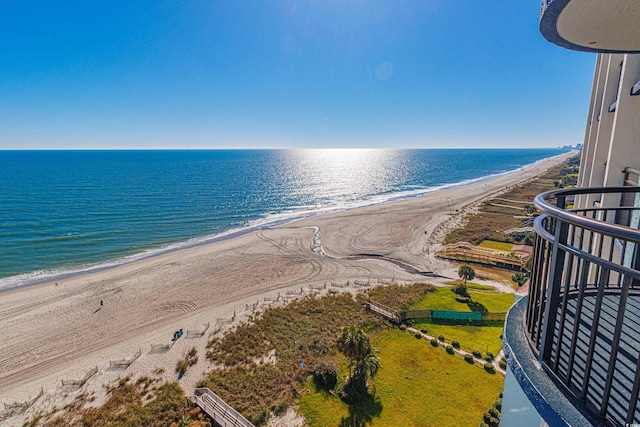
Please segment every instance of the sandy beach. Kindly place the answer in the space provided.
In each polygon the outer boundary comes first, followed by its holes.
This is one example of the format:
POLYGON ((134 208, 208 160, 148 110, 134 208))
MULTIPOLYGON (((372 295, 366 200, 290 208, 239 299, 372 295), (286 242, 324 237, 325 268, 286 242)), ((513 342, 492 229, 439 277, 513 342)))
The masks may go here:
POLYGON ((228 328, 280 296, 280 301, 323 289, 344 284, 397 282, 438 281, 424 273, 445 274, 448 264, 433 257, 445 228, 455 226, 463 212, 481 200, 519 182, 535 177, 574 154, 568 153, 535 164, 523 171, 500 176, 491 180, 404 200, 312 217, 223 241, 173 252, 105 270, 0 293, 0 329, 3 333, 0 357, 0 399, 7 407, 39 397, 24 413, 4 420, 10 425, 72 399, 78 391, 77 387, 62 386, 62 380, 80 379, 93 369, 98 370, 81 389, 96 392, 98 405, 104 395, 102 385, 124 375, 153 375, 163 369, 166 380, 176 380, 175 365, 188 349, 196 346, 201 361, 180 380, 187 395, 192 393, 195 383, 209 368, 204 356, 206 343, 211 333, 228 328), (202 337, 183 336, 169 351, 152 350, 152 345, 170 344, 173 332, 181 328, 187 331, 203 330, 209 327, 202 337), (126 369, 110 366, 110 361, 130 358, 140 350, 140 356, 126 369), (452 215, 450 207, 460 212, 452 215))

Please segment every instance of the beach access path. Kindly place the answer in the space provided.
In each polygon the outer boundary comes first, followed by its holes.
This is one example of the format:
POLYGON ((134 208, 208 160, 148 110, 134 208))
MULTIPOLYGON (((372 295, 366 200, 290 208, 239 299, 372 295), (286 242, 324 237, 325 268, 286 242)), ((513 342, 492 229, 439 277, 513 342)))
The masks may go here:
POLYGON ((440 271, 449 265, 434 258, 434 230, 442 229, 441 223, 456 220, 449 211, 451 207, 461 211, 485 198, 519 182, 535 177, 574 154, 568 153, 535 164, 525 170, 500 176, 488 181, 432 193, 418 197, 312 217, 223 241, 173 252, 108 269, 43 284, 0 293, 0 329, 3 333, 0 357, 0 403, 28 401, 43 388, 45 395, 39 400, 40 410, 60 403, 55 396, 62 379, 80 377, 97 367, 99 372, 92 376, 85 387, 97 395, 96 405, 104 393, 102 384, 124 375, 164 372, 166 379, 175 380, 175 364, 192 345, 200 351, 201 368, 189 371, 180 381, 187 387, 192 387, 206 369, 204 348, 210 332, 200 339, 180 338, 168 352, 151 352, 151 345, 169 341, 176 329, 198 329, 210 321, 213 329, 216 319, 229 318, 251 304, 259 303, 286 291, 339 282, 395 279, 401 282, 430 281, 427 277, 386 259, 373 257, 353 257, 361 254, 378 255, 405 263, 424 271, 440 271), (125 370, 110 368, 109 361, 129 358, 140 349, 142 355, 125 370), (320 230, 325 257, 311 249, 316 226, 320 230))

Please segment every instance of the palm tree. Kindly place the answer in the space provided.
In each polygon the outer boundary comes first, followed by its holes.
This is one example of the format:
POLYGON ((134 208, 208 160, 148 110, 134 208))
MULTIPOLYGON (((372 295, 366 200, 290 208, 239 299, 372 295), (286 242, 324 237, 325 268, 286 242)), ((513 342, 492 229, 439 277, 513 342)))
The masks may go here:
POLYGON ((472 267, 468 265, 464 265, 459 268, 458 275, 460 275, 458 276, 464 280, 464 286, 466 289, 466 284, 467 280, 472 280, 475 276, 475 272, 472 267))
POLYGON ((349 381, 357 390, 366 390, 367 380, 369 376, 373 378, 376 375, 379 368, 379 361, 376 355, 372 353, 369 337, 360 329, 356 329, 352 324, 350 327, 344 327, 337 343, 338 350, 342 352, 349 360, 350 379, 349 381))
POLYGON ((378 371, 379 367, 379 361, 378 357, 374 354, 369 353, 356 365, 352 378, 354 378, 357 382, 366 386, 367 381, 368 377, 374 378, 378 371))

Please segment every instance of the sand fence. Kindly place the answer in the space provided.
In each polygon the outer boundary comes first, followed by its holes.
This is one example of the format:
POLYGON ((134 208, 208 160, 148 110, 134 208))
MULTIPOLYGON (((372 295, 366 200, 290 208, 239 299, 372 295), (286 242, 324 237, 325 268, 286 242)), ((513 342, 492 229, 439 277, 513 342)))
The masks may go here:
POLYGON ((88 380, 98 372, 98 368, 97 366, 92 369, 88 371, 82 379, 72 379, 68 380, 62 379, 61 382, 63 387, 73 386, 79 388, 83 386, 88 380))
POLYGON ((217 318, 216 325, 217 326, 226 326, 232 324, 236 319, 236 311, 234 311, 232 317, 228 319, 221 318, 217 318))
POLYGON ((4 403, 4 415, 10 414, 21 413, 29 408, 39 399, 44 395, 44 391, 41 387, 39 393, 35 397, 28 400, 24 402, 4 403))
POLYGON ((110 369, 113 368, 120 368, 127 369, 134 361, 138 359, 141 355, 142 353, 140 348, 131 358, 127 359, 115 360, 111 360, 109 361, 110 369))
POLYGON ((186 338, 199 338, 205 335, 210 326, 210 322, 206 322, 208 323, 204 324, 202 329, 196 330, 187 330, 186 333, 186 338))

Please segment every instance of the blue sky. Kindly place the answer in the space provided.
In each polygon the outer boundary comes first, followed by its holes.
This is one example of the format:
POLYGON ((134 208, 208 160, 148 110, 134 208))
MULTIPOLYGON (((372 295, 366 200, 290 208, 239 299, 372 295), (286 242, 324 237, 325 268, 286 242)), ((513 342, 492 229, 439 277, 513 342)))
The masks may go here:
POLYGON ((342 0, 223 1, 207 0, 77 2, 61 1, 5 1, 0 16, 0 149, 107 148, 326 147, 543 147, 582 143, 596 55, 569 51, 548 43, 538 32, 539 1, 418 0, 414 1, 342 0))

